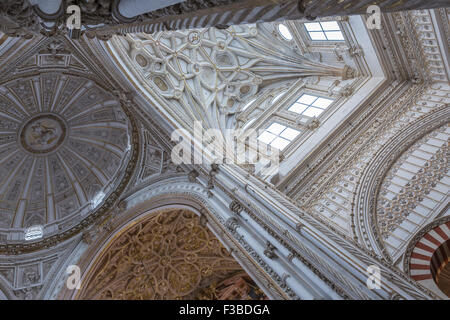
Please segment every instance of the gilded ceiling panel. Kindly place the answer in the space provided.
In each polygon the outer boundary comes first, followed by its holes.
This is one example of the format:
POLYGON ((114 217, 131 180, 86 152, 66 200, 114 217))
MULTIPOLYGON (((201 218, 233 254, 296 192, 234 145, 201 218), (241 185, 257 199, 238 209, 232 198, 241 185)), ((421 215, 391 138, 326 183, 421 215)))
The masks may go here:
POLYGON ((119 234, 96 259, 82 284, 78 299, 135 299, 139 300, 158 299, 263 299, 265 296, 215 236, 200 222, 200 218, 191 211, 175 209, 158 212, 127 228, 119 234))

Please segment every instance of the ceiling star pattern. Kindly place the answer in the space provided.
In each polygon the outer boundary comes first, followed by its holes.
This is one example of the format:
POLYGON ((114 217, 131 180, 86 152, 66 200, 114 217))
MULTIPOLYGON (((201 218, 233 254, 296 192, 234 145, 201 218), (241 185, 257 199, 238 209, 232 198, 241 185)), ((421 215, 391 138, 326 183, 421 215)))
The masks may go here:
POLYGON ((114 189, 119 182, 120 170, 127 164, 130 153, 129 125, 127 117, 115 97, 105 91, 92 81, 81 77, 58 73, 43 73, 38 75, 0 84, 0 231, 12 240, 24 240, 19 236, 24 228, 34 225, 43 225, 45 236, 62 231, 80 222, 82 218, 94 210, 114 189))

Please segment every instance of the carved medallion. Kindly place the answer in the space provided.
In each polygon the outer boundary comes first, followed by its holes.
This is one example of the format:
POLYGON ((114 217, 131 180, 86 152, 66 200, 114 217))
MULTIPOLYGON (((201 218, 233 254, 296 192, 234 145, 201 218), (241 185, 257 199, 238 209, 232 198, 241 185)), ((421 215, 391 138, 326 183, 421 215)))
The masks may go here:
POLYGON ((51 152, 57 149, 61 145, 65 138, 66 134, 66 126, 63 120, 58 116, 51 114, 43 114, 35 117, 26 122, 20 133, 20 141, 23 148, 27 151, 34 154, 42 154, 51 152))

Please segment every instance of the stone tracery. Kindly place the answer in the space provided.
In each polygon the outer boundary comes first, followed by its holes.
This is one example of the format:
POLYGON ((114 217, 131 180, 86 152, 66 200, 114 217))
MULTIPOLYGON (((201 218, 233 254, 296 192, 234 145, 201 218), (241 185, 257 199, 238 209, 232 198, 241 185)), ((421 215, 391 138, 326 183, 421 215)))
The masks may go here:
POLYGON ((379 226, 383 238, 386 239, 405 219, 410 214, 410 210, 414 210, 420 202, 427 200, 426 209, 435 202, 440 203, 442 199, 437 199, 440 193, 439 189, 442 191, 449 180, 448 173, 448 140, 450 136, 448 132, 448 125, 447 125, 433 132, 422 139, 405 152, 388 172, 379 194, 377 214, 379 226), (415 174, 412 170, 416 169, 420 164, 421 166, 415 174), (410 176, 410 180, 405 179, 405 175, 410 176), (444 185, 439 182, 444 179, 444 185), (431 194, 432 198, 426 196, 431 194), (427 159, 431 154, 431 158, 427 159))
MULTIPOLYGON (((219 289, 223 284, 228 285, 234 281, 231 277, 243 272, 241 268, 209 230, 201 225, 199 217, 192 212, 180 209, 159 211, 126 228, 108 246, 98 257, 89 272, 77 299, 197 299, 206 298, 208 294, 214 294, 225 298, 234 297, 231 293, 226 294, 219 289)), ((236 281, 242 278, 240 274, 236 281)), ((246 295, 250 291, 244 290, 246 295)))

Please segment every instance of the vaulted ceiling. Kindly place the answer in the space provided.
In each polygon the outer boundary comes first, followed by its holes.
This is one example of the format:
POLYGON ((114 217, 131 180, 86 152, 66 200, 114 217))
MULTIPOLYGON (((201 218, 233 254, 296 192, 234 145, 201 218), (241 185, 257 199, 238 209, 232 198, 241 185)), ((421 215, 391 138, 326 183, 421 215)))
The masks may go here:
MULTIPOLYGON (((450 94, 448 56, 448 9, 391 13, 383 16, 384 28, 378 31, 367 30, 364 16, 324 18, 324 22, 338 25, 344 41, 314 41, 303 20, 175 30, 152 24, 157 32, 129 32, 121 36, 122 29, 105 37, 85 32, 78 41, 57 31, 51 36, 30 32, 17 39, 0 33, 0 223, 0 252, 8 254, 18 254, 56 245, 122 208, 119 199, 159 180, 185 171, 172 163, 170 133, 178 127, 193 132, 194 121, 202 121, 203 130, 218 129, 227 137, 229 129, 267 129, 275 122, 298 132, 281 153, 279 170, 260 180, 266 188, 277 189, 295 203, 299 215, 305 212, 337 234, 399 269, 426 281, 435 275, 421 274, 416 260, 422 245, 440 229, 444 234, 436 246, 443 245, 448 228, 442 219, 449 216, 448 126, 450 94), (332 101, 314 116, 292 111, 292 106, 304 95, 332 101), (440 220, 440 225, 427 226, 433 220, 440 220), (27 227, 41 226, 27 234, 27 227)), ((166 281, 183 282, 160 265, 164 255, 155 251, 149 259, 160 274, 151 283, 162 287, 138 292, 137 284, 129 287, 119 278, 109 289, 98 292, 89 287, 84 293, 90 297, 116 297, 122 289, 134 296, 164 297, 166 281)), ((176 288, 166 297, 191 296, 201 280, 202 267, 194 264, 187 266, 200 275, 176 288)), ((9 266, 0 272, 19 287, 30 281, 25 276, 29 269, 9 266), (24 277, 13 276, 18 269, 24 277)), ((131 270, 137 266, 121 257, 122 261, 103 261, 112 274, 121 268, 131 270)), ((229 271, 216 266, 224 278, 239 270, 232 260, 210 255, 231 264, 229 271)), ((140 225, 150 235, 160 222, 151 220, 140 225)), ((202 232, 204 243, 211 235, 191 221, 202 232)), ((178 242, 173 242, 165 249, 179 251, 178 242)), ((259 174, 252 166, 241 166, 249 173, 259 174)), ((132 243, 130 233, 139 232, 138 227, 122 237, 132 243)), ((41 269, 54 258, 39 262, 41 269)), ((113 20, 106 30, 118 22, 113 20)))

